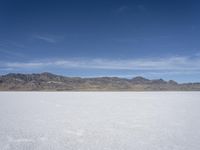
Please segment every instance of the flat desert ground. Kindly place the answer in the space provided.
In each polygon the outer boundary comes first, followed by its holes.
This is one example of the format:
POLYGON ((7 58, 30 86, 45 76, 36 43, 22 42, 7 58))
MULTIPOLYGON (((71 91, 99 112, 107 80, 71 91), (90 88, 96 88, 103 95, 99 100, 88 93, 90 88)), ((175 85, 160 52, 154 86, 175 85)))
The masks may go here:
POLYGON ((0 150, 200 150, 200 92, 0 92, 0 150))

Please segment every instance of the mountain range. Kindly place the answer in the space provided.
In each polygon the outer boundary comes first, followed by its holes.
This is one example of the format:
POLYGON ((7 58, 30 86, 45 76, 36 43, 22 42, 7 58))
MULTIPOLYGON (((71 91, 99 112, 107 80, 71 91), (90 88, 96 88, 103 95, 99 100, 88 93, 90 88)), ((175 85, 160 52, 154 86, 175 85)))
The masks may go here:
POLYGON ((89 78, 71 77, 67 77, 46 72, 38 74, 29 74, 11 73, 4 75, 0 75, 0 91, 200 91, 200 83, 178 83, 172 80, 166 81, 162 79, 149 80, 143 77, 138 76, 131 79, 115 77, 101 77, 89 78))

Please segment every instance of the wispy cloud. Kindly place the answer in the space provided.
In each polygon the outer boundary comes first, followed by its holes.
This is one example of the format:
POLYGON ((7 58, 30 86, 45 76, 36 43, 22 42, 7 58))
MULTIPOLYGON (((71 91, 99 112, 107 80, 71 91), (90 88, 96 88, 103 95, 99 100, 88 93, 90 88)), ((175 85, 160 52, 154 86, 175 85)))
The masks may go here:
POLYGON ((24 45, 20 43, 8 40, 2 40, 4 41, 0 41, 0 55, 7 57, 18 57, 22 58, 25 57, 25 54, 21 53, 20 51, 25 48, 25 45, 24 45))
POLYGON ((24 44, 14 41, 8 40, 2 40, 4 41, 0 41, 0 47, 7 48, 16 48, 14 49, 18 48, 16 49, 22 49, 26 47, 24 44))
POLYGON ((146 7, 144 5, 140 4, 136 6, 138 7, 137 8, 141 11, 146 11, 146 7))
POLYGON ((200 57, 200 52, 198 52, 194 55, 197 57, 200 57))
POLYGON ((124 6, 126 5, 122 6, 117 10, 120 12, 122 12, 128 9, 128 6, 124 6))
POLYGON ((114 37, 116 38, 111 38, 111 40, 115 42, 126 43, 130 43, 139 41, 139 39, 137 38, 118 38, 114 37))
POLYGON ((146 71, 162 71, 185 72, 200 71, 200 57, 195 58, 185 57, 169 57, 169 58, 139 59, 127 59, 129 60, 123 59, 100 59, 102 58, 94 59, 62 59, 46 60, 42 60, 26 62, 1 62, 1 67, 6 68, 13 68, 14 70, 27 69, 39 69, 49 67, 47 68, 68 69, 72 68, 75 69, 96 69, 103 70, 101 69, 114 70, 130 70, 135 71, 133 70, 146 71))
POLYGON ((118 8, 116 10, 117 13, 121 13, 128 10, 130 8, 128 6, 124 5, 123 5, 118 8))
POLYGON ((0 49, 0 54, 1 54, 6 57, 11 57, 20 58, 24 58, 25 56, 26 55, 20 52, 13 51, 1 48, 0 49))
POLYGON ((34 35, 33 37, 36 39, 44 41, 50 43, 56 43, 57 41, 57 39, 56 38, 52 36, 42 35, 34 35))

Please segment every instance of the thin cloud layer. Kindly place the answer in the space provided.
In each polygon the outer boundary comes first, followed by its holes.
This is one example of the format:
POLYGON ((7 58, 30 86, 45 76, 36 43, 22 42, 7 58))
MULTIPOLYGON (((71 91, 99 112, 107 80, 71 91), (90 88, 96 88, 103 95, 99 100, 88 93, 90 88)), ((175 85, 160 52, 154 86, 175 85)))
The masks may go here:
POLYGON ((58 41, 54 38, 49 36, 39 35, 34 35, 34 38, 40 40, 50 43, 55 43, 58 41))
POLYGON ((50 68, 67 69, 65 68, 78 69, 97 69, 118 70, 140 70, 149 71, 147 70, 154 71, 163 71, 167 70, 172 71, 199 71, 200 69, 200 58, 180 57, 169 57, 169 58, 147 59, 130 59, 126 60, 120 59, 100 59, 102 58, 96 59, 62 59, 37 61, 23 62, 2 62, 1 64, 1 68, 12 68, 13 70, 28 69, 39 69, 47 67, 50 68))

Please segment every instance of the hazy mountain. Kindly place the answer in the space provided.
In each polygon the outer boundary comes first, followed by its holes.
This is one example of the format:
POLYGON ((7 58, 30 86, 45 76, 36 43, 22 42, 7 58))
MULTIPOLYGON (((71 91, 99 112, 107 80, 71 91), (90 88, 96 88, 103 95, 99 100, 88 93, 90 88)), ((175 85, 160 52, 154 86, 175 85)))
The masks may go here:
POLYGON ((3 91, 70 91, 68 90, 77 91, 85 91, 89 90, 94 91, 94 90, 105 91, 200 91, 200 83, 189 83, 179 84, 175 81, 172 80, 168 81, 164 81, 163 79, 151 80, 141 77, 137 77, 130 79, 114 77, 106 77, 90 78, 70 77, 66 77, 49 73, 33 74, 19 74, 11 73, 9 74, 0 76, 0 90, 3 91))

